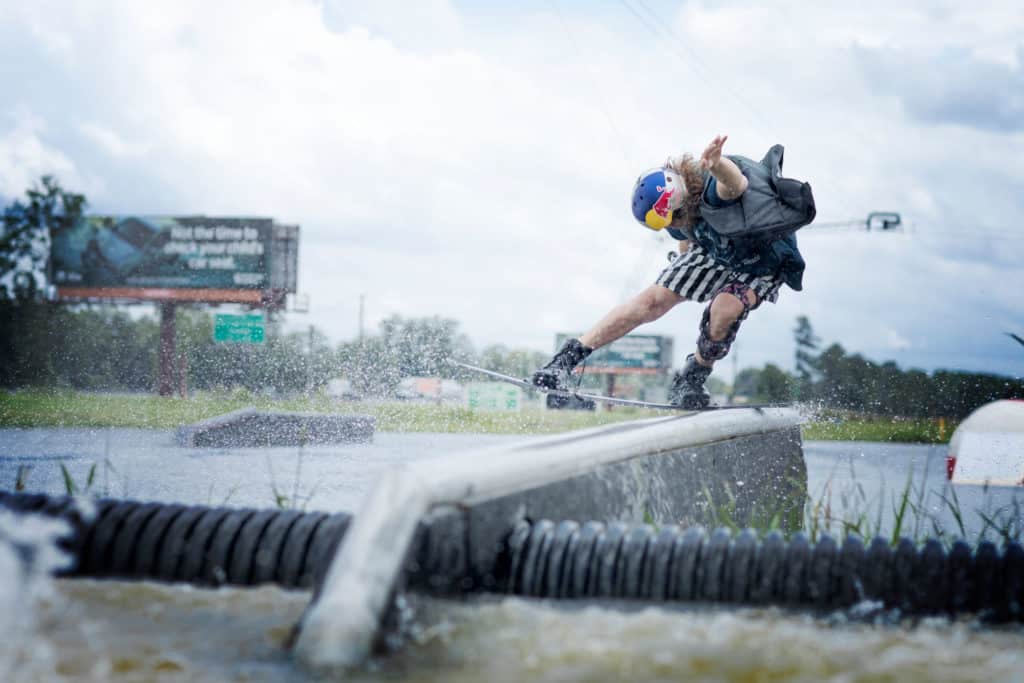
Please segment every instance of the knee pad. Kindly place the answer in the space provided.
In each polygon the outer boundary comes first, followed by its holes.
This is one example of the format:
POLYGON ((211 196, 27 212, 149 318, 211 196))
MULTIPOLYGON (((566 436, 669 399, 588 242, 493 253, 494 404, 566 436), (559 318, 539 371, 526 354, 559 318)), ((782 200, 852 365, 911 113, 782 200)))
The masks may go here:
POLYGON ((726 357, 736 337, 739 327, 748 315, 751 308, 746 296, 750 288, 745 284, 738 282, 731 282, 715 294, 728 293, 738 298, 743 307, 742 313, 730 327, 724 339, 720 340, 713 340, 710 334, 711 302, 707 305, 703 312, 697 344, 698 353, 705 361, 716 361, 726 357))

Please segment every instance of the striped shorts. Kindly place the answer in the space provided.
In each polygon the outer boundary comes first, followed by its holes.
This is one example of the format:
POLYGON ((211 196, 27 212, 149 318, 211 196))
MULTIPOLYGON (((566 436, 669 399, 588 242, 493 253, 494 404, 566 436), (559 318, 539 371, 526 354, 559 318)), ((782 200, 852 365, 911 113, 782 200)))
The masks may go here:
POLYGON ((658 276, 656 283, 673 291, 690 301, 702 302, 710 300, 726 285, 733 282, 741 282, 753 289, 760 302, 767 301, 774 303, 777 299, 782 280, 774 276, 765 276, 759 277, 735 271, 715 263, 705 250, 695 243, 691 243, 689 250, 676 258, 658 276))

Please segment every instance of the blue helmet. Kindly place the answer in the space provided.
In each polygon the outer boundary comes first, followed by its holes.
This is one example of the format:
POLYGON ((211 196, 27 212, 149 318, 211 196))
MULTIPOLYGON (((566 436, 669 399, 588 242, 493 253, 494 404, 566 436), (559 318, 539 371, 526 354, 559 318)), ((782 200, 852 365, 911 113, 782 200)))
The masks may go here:
POLYGON ((634 187, 632 198, 632 209, 634 217, 643 225, 653 230, 660 230, 671 224, 673 216, 673 209, 671 205, 679 206, 682 202, 677 198, 675 202, 670 201, 675 197, 681 197, 685 190, 682 180, 672 169, 662 167, 647 171, 638 178, 634 187))

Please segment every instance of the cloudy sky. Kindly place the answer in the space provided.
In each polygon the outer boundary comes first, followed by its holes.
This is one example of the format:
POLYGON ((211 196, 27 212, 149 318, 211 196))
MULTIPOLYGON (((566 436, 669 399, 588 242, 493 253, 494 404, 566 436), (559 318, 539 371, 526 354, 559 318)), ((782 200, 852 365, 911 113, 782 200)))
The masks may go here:
MULTIPOLYGON (((673 153, 698 152, 717 133, 729 134, 726 151, 759 158, 774 142, 786 145, 786 174, 812 182, 822 224, 864 220, 870 211, 899 211, 906 228, 897 234, 812 225, 798 234, 808 265, 803 293, 784 290, 779 302, 752 313, 736 347, 740 367, 770 362, 792 367, 794 319, 806 314, 823 341, 906 367, 966 369, 1024 376, 1024 352, 1004 332, 1024 333, 1024 228, 1024 14, 1016 2, 727 2, 531 0, 516 3, 256 0, 209 2, 1 1, 0 10, 0 200, 9 201, 45 172, 88 196, 94 213, 253 215, 301 225, 300 290, 311 297, 309 314, 289 314, 289 326, 317 325, 337 342, 358 335, 360 297, 364 294, 366 330, 388 315, 454 317, 478 348, 495 343, 550 352, 556 332, 585 329, 610 307, 654 281, 672 242, 635 224, 627 205, 635 175, 673 153)), ((694 342, 701 306, 686 303, 641 332, 673 335, 680 355, 694 342)))

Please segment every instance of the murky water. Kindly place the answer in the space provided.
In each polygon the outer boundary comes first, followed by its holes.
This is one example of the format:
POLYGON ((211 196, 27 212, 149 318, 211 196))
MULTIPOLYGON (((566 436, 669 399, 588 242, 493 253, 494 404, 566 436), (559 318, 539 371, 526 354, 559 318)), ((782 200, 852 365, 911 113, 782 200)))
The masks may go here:
MULTIPOLYGON (((399 680, 423 682, 618 681, 1020 681, 1024 636, 1017 630, 978 629, 966 622, 935 621, 881 626, 833 622, 774 610, 678 610, 646 608, 631 611, 590 605, 568 609, 539 601, 511 598, 461 603, 426 601, 420 607, 422 629, 417 639, 389 657, 345 674, 340 680, 374 683, 399 680)), ((40 607, 39 627, 23 640, 23 659, 15 681, 313 681, 318 679, 297 667, 284 646, 309 596, 274 588, 201 590, 184 587, 79 580, 59 582, 54 596, 40 607)))
MULTIPOLYGON (((347 674, 343 679, 362 681, 677 681, 1017 681, 1024 666, 1024 630, 981 628, 970 622, 930 621, 881 625, 772 610, 676 609, 589 605, 557 606, 545 601, 491 598, 464 602, 418 600, 416 639, 394 655, 347 674)), ((0 588, 1 630, 9 634, 0 650, 0 679, 19 681, 315 681, 297 666, 285 648, 291 630, 309 601, 309 594, 272 588, 211 590, 144 583, 51 580, 46 573, 46 558, 39 559, 19 589, 11 582, 0 588)), ((486 445, 511 438, 467 435, 378 434, 372 444, 298 449, 183 450, 174 445, 171 433, 140 430, 42 430, 0 430, 0 486, 12 488, 20 467, 31 466, 25 480, 29 490, 64 493, 63 464, 72 480, 84 488, 94 464, 91 490, 110 496, 194 503, 273 507, 277 495, 293 498, 310 509, 355 510, 376 475, 388 465, 486 445)), ((922 494, 918 505, 951 530, 959 526, 944 503, 944 448, 818 442, 805 444, 812 502, 830 500, 835 510, 871 516, 871 527, 890 534, 896 519, 891 500, 902 493, 910 472, 922 494)), ((967 535, 994 534, 973 510, 1011 510, 1022 493, 1012 489, 984 491, 979 487, 957 489, 967 535)), ((9 517, 0 519, 0 551, 6 530, 17 528, 9 517)), ((8 566, 0 552, 0 569, 7 578, 18 573, 8 566)))
POLYGON ((1024 539, 1024 487, 951 486, 947 480, 945 466, 946 446, 845 442, 807 442, 804 447, 811 512, 817 516, 818 529, 844 536, 842 521, 858 526, 866 535, 878 533, 889 538, 894 532, 916 539, 926 536, 963 537, 973 543, 983 538, 1002 543, 1007 535, 1018 540, 1024 539))

